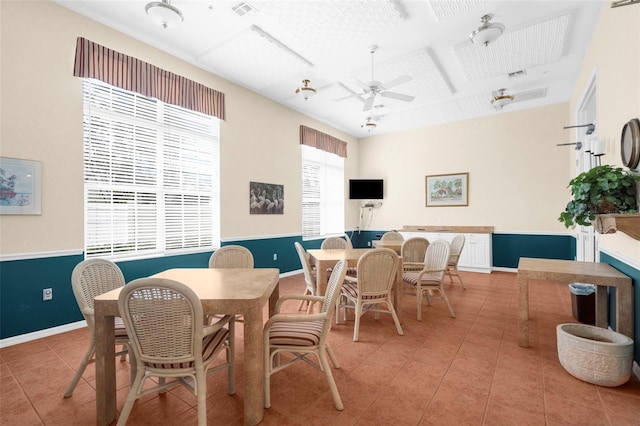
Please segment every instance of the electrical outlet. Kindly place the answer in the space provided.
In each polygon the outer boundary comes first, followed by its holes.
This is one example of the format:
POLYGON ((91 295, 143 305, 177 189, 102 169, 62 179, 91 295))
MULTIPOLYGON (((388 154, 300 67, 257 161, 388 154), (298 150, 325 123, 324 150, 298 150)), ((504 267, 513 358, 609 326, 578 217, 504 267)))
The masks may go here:
POLYGON ((46 288, 44 289, 43 290, 43 301, 45 301, 52 300, 53 296, 52 288, 46 288))
POLYGON ((273 260, 276 261, 277 259, 277 254, 274 253, 273 256, 273 260))
POLYGON ((371 241, 368 241, 367 243, 368 247, 371 247, 371 241))

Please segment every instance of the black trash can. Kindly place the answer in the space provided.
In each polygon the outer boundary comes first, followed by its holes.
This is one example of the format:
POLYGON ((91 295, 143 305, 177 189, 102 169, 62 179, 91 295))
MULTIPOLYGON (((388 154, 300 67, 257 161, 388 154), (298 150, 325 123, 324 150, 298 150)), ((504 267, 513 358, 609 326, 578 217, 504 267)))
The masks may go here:
POLYGON ((579 322, 590 325, 595 325, 595 298, 596 286, 592 284, 573 283, 569 285, 572 301, 572 309, 573 317, 579 322))

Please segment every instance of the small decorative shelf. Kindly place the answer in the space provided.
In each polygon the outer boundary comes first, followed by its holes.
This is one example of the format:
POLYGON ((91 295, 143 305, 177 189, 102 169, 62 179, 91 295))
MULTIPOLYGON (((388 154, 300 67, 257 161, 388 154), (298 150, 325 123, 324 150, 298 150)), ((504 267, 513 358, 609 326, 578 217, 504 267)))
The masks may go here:
POLYGON ((596 216, 594 227, 598 233, 605 234, 615 233, 617 230, 625 233, 636 240, 640 240, 640 214, 602 214, 596 216))

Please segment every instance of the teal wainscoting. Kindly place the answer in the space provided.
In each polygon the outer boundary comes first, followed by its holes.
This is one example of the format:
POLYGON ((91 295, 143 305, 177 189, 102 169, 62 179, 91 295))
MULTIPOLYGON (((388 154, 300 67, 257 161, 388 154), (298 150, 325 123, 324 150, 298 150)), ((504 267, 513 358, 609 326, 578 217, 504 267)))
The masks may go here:
POLYGON ((520 257, 544 258, 572 260, 575 258, 576 250, 576 246, 575 237, 568 235, 539 235, 517 234, 504 234, 494 233, 492 236, 493 267, 517 268, 520 257))
POLYGON ((351 239, 353 244, 354 248, 365 248, 370 247, 369 243, 373 240, 379 239, 379 235, 380 235, 387 231, 376 231, 370 230, 364 231, 351 231, 347 233, 351 239))
POLYGON ((82 316, 77 306, 72 290, 70 282, 71 273, 76 264, 83 260, 83 254, 30 259, 5 261, 0 263, 0 338, 6 338, 74 322, 82 320, 82 316), (53 299, 49 301, 43 301, 43 292, 44 288, 51 288, 53 292, 53 299))
MULTIPOLYGON (((83 320, 72 291, 70 279, 73 268, 85 258, 82 254, 4 261, 0 262, 0 339, 22 335, 72 323, 83 320), (42 292, 43 288, 53 288, 53 299, 49 301, 42 301, 42 292)), ((300 270, 301 266, 293 245, 294 241, 301 242, 305 248, 319 248, 321 240, 302 242, 301 236, 229 241, 222 245, 239 244, 250 249, 253 253, 256 267, 277 268, 283 273, 300 270), (273 260, 273 254, 277 254, 277 260, 273 260)), ((123 273, 127 282, 172 268, 207 267, 211 252, 117 262, 123 273)))
MULTIPOLYGON (((640 365, 640 293, 638 290, 638 283, 640 283, 640 270, 637 269, 603 252, 600 252, 600 261, 609 264, 613 267, 631 278, 634 289, 633 295, 634 299, 634 335, 633 339, 635 343, 634 346, 634 360, 640 365)), ((614 330, 616 328, 615 315, 615 288, 609 288, 609 299, 608 303, 609 309, 609 323, 614 330)))

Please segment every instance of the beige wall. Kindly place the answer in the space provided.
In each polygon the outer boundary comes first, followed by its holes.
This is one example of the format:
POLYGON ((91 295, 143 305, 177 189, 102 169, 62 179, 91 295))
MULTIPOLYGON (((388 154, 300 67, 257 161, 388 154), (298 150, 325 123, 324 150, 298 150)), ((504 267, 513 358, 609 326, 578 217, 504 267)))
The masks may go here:
POLYGON ((345 164, 347 177, 357 175, 358 152, 356 139, 191 65, 48 1, 0 1, 1 34, 1 104, 0 156, 42 161, 42 216, 1 216, 0 221, 0 254, 13 254, 83 249, 82 103, 81 94, 81 79, 72 76, 76 38, 80 36, 204 84, 226 94, 227 121, 221 124, 222 238, 228 238, 296 234, 301 232, 300 190, 301 186, 299 135, 299 125, 304 124, 347 141, 349 156, 345 164), (249 216, 248 193, 250 180, 281 184, 285 185, 285 215, 249 216))
POLYGON ((557 219, 567 202, 568 192, 566 186, 570 178, 567 164, 572 147, 556 147, 557 143, 564 142, 567 136, 562 127, 569 123, 568 104, 564 103, 547 107, 495 115, 409 131, 397 134, 374 136, 360 141, 360 172, 363 177, 385 177, 386 193, 383 205, 375 214, 370 227, 376 229, 400 228, 404 225, 465 225, 494 226, 498 232, 567 233, 557 219), (425 175, 445 174, 469 172, 469 207, 425 207, 425 175))
MULTIPOLYGON (((556 220, 570 196, 566 186, 574 171, 573 149, 555 145, 570 139, 562 126, 573 123, 573 112, 594 68, 598 79, 598 132, 610 144, 604 161, 620 163, 617 143, 622 124, 632 117, 640 117, 640 8, 634 5, 618 9, 604 8, 571 102, 532 110, 502 114, 388 135, 373 136, 360 141, 300 114, 50 2, 46 1, 0 1, 1 94, 0 155, 41 161, 43 169, 43 214, 39 216, 0 216, 0 254, 9 254, 82 249, 83 243, 82 148, 81 80, 71 76, 76 37, 81 36, 225 92, 227 103, 227 120, 222 125, 222 238, 299 234, 301 229, 298 125, 305 124, 349 142, 346 177, 384 177, 386 196, 383 206, 374 212, 370 229, 398 228, 404 225, 494 225, 499 232, 570 233, 556 220), (424 175, 458 172, 470 172, 470 207, 424 207, 424 175), (247 195, 249 180, 285 184, 285 216, 252 216, 248 214, 247 195)), ((640 244, 621 233, 601 238, 601 244, 634 259, 639 258, 640 244)), ((346 228, 358 226, 359 202, 347 200, 346 228)))
MULTIPOLYGON (((602 164, 622 166, 620 154, 620 136, 623 125, 631 118, 640 118, 640 5, 626 6, 612 9, 608 3, 603 9, 582 66, 580 75, 574 90, 570 105, 571 117, 575 117, 575 112, 591 80, 595 74, 597 90, 597 130, 598 138, 606 142, 606 155, 602 157, 602 164)), ((599 247, 639 262, 640 258, 640 242, 620 232, 599 236, 599 247)), ((572 176, 576 174, 572 160, 569 164, 572 176)))

